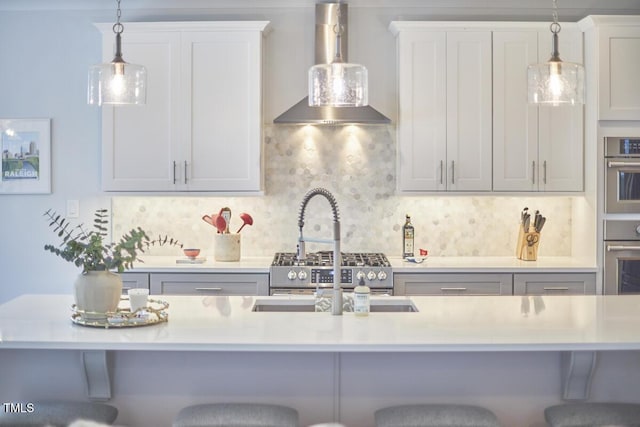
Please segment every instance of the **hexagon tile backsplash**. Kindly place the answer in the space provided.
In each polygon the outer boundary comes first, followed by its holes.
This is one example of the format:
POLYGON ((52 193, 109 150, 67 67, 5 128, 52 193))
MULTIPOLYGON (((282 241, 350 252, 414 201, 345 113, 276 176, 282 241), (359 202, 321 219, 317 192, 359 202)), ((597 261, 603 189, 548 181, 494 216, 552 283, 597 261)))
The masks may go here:
MULTIPOLYGON (((242 256, 270 256, 279 251, 295 251, 298 234, 298 216, 301 201, 306 192, 315 187, 324 187, 333 193, 337 200, 341 219, 342 250, 346 252, 378 251, 394 257, 401 255, 402 237, 401 230, 406 213, 410 214, 415 228, 416 248, 426 248, 433 256, 513 256, 520 213, 525 205, 534 210, 538 209, 548 218, 542 233, 539 256, 571 256, 571 225, 572 203, 570 197, 512 197, 489 195, 402 196, 395 193, 395 135, 392 126, 330 127, 268 125, 265 129, 265 195, 234 197, 211 196, 139 197, 112 197, 113 228, 115 236, 133 227, 140 226, 152 234, 167 233, 179 239, 188 247, 201 248, 204 255, 213 255, 213 239, 216 229, 201 219, 202 215, 216 213, 225 205, 232 210, 231 230, 235 232, 242 224, 239 214, 247 211, 254 219, 254 224, 242 230, 242 256)), ((332 214, 327 200, 322 197, 314 197, 306 208, 304 234, 309 237, 332 238, 332 214)), ((175 248, 155 248, 151 255, 178 254, 175 248)), ((330 250, 330 246, 309 244, 307 251, 330 250)))

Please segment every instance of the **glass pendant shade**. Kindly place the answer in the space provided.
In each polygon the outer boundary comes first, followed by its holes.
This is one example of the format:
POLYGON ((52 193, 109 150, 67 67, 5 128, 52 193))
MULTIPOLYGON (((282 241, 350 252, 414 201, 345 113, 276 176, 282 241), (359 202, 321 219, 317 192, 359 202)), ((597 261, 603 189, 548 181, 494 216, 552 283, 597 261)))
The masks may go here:
POLYGON ((571 105, 584 104, 584 67, 580 64, 565 62, 553 59, 548 62, 540 64, 533 64, 528 67, 528 97, 529 103, 555 106, 562 105, 571 105))
POLYGON ((317 64, 310 68, 308 85, 309 91, 309 106, 358 107, 368 105, 368 71, 363 65, 339 62, 334 62, 327 64, 317 64))
POLYGON ((113 62, 91 66, 89 70, 88 97, 88 103, 92 105, 101 105, 105 104, 122 105, 128 104, 137 105, 146 103, 146 69, 142 66, 114 60, 113 62))

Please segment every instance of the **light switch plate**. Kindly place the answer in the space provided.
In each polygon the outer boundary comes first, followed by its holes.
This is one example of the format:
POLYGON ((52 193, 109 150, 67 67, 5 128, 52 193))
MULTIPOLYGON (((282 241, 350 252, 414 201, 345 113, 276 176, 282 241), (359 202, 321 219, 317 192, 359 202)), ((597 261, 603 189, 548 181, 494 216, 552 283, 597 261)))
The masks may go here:
POLYGON ((69 218, 78 218, 79 216, 79 200, 67 200, 66 213, 66 217, 69 218))

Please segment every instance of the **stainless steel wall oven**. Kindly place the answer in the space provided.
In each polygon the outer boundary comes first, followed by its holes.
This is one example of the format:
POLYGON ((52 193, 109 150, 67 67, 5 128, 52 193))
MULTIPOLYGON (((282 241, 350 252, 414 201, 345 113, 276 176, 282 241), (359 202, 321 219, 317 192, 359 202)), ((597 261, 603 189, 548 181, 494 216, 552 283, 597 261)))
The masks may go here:
POLYGON ((606 137, 605 142, 605 212, 610 213, 640 213, 640 138, 620 137, 606 137))
POLYGON ((640 220, 605 220, 604 261, 604 294, 608 295, 623 294, 640 294, 640 220))

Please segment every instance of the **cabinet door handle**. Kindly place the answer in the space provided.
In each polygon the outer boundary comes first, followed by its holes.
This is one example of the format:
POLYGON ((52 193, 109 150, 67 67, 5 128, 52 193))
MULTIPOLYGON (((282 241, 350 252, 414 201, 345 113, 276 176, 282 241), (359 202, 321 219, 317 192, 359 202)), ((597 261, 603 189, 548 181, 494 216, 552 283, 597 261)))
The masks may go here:
POLYGON ((441 184, 445 183, 443 182, 444 164, 443 160, 441 160, 440 163, 440 184, 441 184))
POLYGON ((219 287, 199 287, 195 288, 195 290, 201 292, 212 291, 219 292, 217 291, 222 291, 223 289, 219 287))
POLYGON ((450 291, 467 291, 467 288, 465 287, 440 287, 441 291, 445 292, 450 291))
POLYGON ((570 289, 567 287, 543 287, 544 291, 567 291, 570 289))
POLYGON ((618 245, 607 245, 605 249, 609 252, 616 251, 640 251, 640 246, 628 245, 630 246, 618 245))
POLYGON ((627 162, 613 161, 609 161, 607 165, 608 165, 608 168, 629 167, 640 167, 640 162, 632 162, 634 161, 627 162))
POLYGON ((452 184, 455 184, 455 161, 453 161, 451 162, 452 174, 452 184))
POLYGON ((535 170, 536 164, 535 160, 533 161, 532 162, 532 184, 535 184, 535 170))
POLYGON ((184 164, 184 184, 187 184, 187 162, 185 159, 184 164))
POLYGON ((176 182, 176 161, 173 161, 173 183, 175 186, 176 182))
POLYGON ((543 183, 546 184, 547 182, 547 162, 545 159, 543 162, 543 183))

